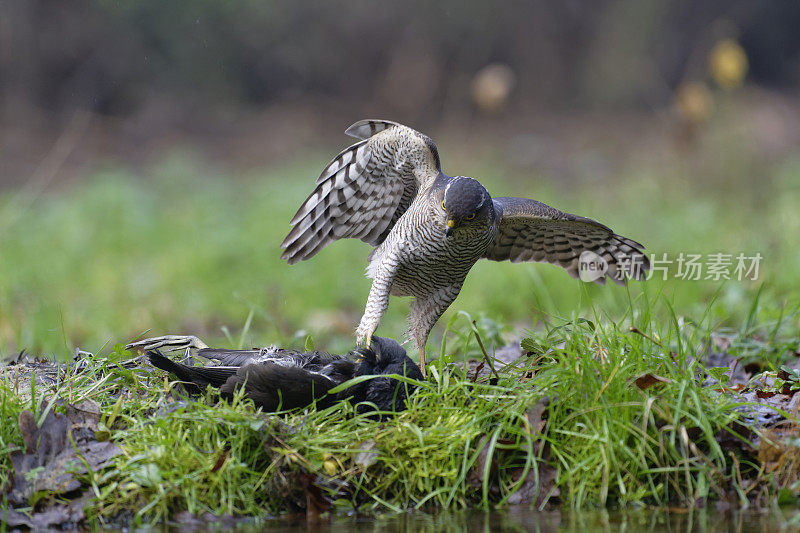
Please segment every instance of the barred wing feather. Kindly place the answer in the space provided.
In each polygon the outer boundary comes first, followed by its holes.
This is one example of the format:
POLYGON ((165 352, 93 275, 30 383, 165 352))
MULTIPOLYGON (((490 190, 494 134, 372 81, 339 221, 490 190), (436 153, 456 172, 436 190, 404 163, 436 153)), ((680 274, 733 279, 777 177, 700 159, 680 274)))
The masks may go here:
POLYGON ((393 122, 381 120, 365 120, 355 123, 346 130, 347 134, 362 140, 340 153, 325 167, 317 181, 317 186, 301 206, 290 222, 294 226, 281 245, 284 250, 281 257, 291 264, 312 257, 332 241, 343 238, 357 238, 374 246, 381 243, 399 218, 408 208, 419 192, 428 188, 441 170, 436 146, 429 138, 412 129, 393 122))
POLYGON ((629 277, 642 280, 650 267, 649 261, 643 251, 644 247, 637 242, 616 234, 608 227, 591 219, 563 212, 537 201, 523 198, 503 197, 494 199, 494 207, 499 216, 498 234, 484 256, 490 260, 520 262, 526 261, 545 262, 561 266, 574 278, 579 278, 579 262, 581 254, 587 250, 604 259, 607 269, 605 275, 595 279, 595 283, 604 284, 607 277, 618 284, 624 285, 629 277))

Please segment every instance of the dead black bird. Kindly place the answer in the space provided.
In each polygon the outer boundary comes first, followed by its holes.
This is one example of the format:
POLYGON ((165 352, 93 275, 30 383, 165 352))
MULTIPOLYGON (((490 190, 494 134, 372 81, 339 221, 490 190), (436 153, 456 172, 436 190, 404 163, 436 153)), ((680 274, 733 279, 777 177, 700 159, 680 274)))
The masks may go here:
MULTIPOLYGON (((395 374, 418 380, 423 379, 419 368, 407 355, 405 349, 392 339, 373 337, 371 348, 360 348, 352 353, 355 357, 317 352, 305 352, 271 347, 258 350, 235 350, 200 348, 197 355, 218 361, 216 366, 192 366, 176 362, 163 355, 156 349, 146 351, 150 361, 154 366, 173 374, 181 381, 190 393, 202 392, 208 385, 218 388, 221 396, 228 398, 237 390, 243 388, 246 396, 267 411, 283 410, 306 406, 316 401, 319 407, 326 407, 337 401, 348 399, 357 403, 370 402, 382 411, 404 411, 407 395, 413 391, 413 386, 385 376, 395 374), (329 390, 356 376, 380 376, 354 385, 334 394, 329 394, 329 390)), ((147 340, 130 346, 147 346, 147 340)))

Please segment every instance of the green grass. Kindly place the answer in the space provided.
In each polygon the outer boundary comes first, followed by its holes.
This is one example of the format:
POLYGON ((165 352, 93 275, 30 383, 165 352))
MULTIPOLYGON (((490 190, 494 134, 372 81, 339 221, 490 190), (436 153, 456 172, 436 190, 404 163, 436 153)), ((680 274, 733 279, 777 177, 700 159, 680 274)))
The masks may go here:
POLYGON ((0 426, 0 486, 5 487, 13 481, 13 472, 11 469, 11 463, 8 453, 22 444, 22 436, 16 421, 19 414, 22 410, 29 407, 22 398, 13 393, 9 384, 3 380, 0 384, 0 420, 4 421, 0 426))
MULTIPOLYGON (((576 508, 640 505, 690 505, 733 495, 745 504, 745 486, 759 467, 757 458, 740 447, 733 453, 720 447, 717 435, 741 417, 735 399, 712 388, 701 386, 697 376, 703 365, 692 357, 710 332, 708 319, 672 316, 668 322, 653 318, 665 301, 652 302, 642 297, 631 302, 631 307, 615 319, 557 319, 522 341, 532 354, 501 370, 495 384, 465 376, 457 364, 467 358, 482 358, 469 314, 458 314, 448 325, 445 349, 429 368, 431 376, 413 396, 407 410, 383 421, 362 413, 346 402, 319 411, 313 407, 277 416, 256 411, 249 400, 216 403, 211 395, 181 402, 168 393, 174 385, 160 371, 122 369, 114 362, 128 355, 117 346, 106 359, 96 358, 90 364, 101 380, 86 372, 36 390, 24 402, 14 395, 8 382, 0 382, 4 419, 14 420, 22 408, 33 408, 37 415, 58 397, 74 404, 88 398, 101 404, 101 426, 124 451, 108 468, 81 476, 96 498, 88 506, 89 516, 101 523, 120 518, 140 523, 168 519, 180 511, 253 516, 291 512, 306 507, 301 478, 313 479, 334 502, 334 509, 371 513, 412 508, 427 510, 503 506, 520 490, 527 477, 551 465, 562 504, 576 508), (632 381, 648 372, 670 380, 662 385, 640 390, 632 381), (543 428, 538 428, 530 410, 545 396, 550 399, 543 428)), ((766 325, 776 332, 769 344, 779 352, 785 339, 797 336, 796 313, 779 325, 766 325)), ((477 331, 485 344, 492 345, 497 325, 477 320, 477 331)), ((2 446, 22 445, 19 434, 4 428, 2 446)), ((1 464, 0 476, 8 476, 8 464, 1 464)))

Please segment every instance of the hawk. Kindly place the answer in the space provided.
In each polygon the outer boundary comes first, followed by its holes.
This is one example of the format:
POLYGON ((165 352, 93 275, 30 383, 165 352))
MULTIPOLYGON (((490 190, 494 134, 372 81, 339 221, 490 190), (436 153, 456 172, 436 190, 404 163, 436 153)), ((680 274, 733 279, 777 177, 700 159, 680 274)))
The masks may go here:
POLYGON ((603 284, 607 278, 624 285, 628 278, 642 279, 650 265, 640 243, 614 233, 609 227, 588 218, 563 212, 535 200, 511 197, 492 198, 481 182, 466 176, 449 177, 442 172, 438 150, 431 138, 404 125, 386 120, 362 120, 349 127, 345 133, 361 140, 340 153, 323 169, 314 189, 291 220, 292 229, 282 243, 282 257, 291 264, 311 258, 332 241, 344 238, 358 238, 374 247, 368 258, 367 276, 373 279, 364 313, 356 330, 357 343, 368 346, 388 305, 390 295, 413 297, 408 318, 409 334, 419 348, 421 368, 425 371, 424 347, 433 326, 458 295, 469 271, 479 259, 548 262, 561 266, 576 279, 585 259, 597 267, 593 281, 603 284))

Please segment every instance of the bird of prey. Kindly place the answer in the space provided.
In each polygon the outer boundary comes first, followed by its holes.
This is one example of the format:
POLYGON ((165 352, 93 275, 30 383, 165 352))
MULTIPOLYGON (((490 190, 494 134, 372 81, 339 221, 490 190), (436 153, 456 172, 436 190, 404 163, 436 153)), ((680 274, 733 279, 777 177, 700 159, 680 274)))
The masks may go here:
POLYGON ((437 147, 429 137, 406 126, 386 120, 362 120, 349 127, 345 133, 361 140, 336 156, 323 170, 313 190, 289 223, 294 226, 282 243, 282 257, 291 264, 310 258, 335 239, 357 238, 375 247, 368 257, 367 276, 373 279, 364 314, 356 330, 357 344, 368 345, 388 305, 389 295, 411 296, 408 333, 418 346, 423 374, 425 362, 424 347, 431 329, 459 293, 469 271, 478 259, 549 262, 561 266, 576 279, 585 259, 601 270, 592 280, 602 284, 607 277, 622 285, 630 278, 642 279, 649 264, 642 245, 591 219, 559 211, 536 200, 510 197, 492 198, 480 182, 467 176, 451 177, 443 174, 437 147))
MULTIPOLYGON (((327 407, 336 401, 350 399, 355 403, 369 402, 382 411, 399 411, 405 409, 405 400, 414 387, 385 376, 395 374, 414 379, 423 379, 419 368, 407 355, 405 350, 395 340, 374 336, 370 348, 360 348, 354 352, 354 358, 321 352, 304 352, 273 347, 253 350, 228 350, 203 347, 198 350, 197 356, 217 361, 217 365, 195 366, 176 362, 160 353, 159 348, 175 346, 175 339, 191 340, 191 337, 167 336, 134 343, 128 346, 146 351, 150 362, 156 367, 175 375, 190 393, 199 393, 208 386, 218 388, 221 396, 227 398, 242 387, 245 395, 266 411, 286 410, 306 406, 316 401, 318 406, 327 407), (336 394, 329 394, 329 390, 356 376, 380 376, 356 384, 336 394)), ((201 346, 192 341, 181 345, 201 346)))

